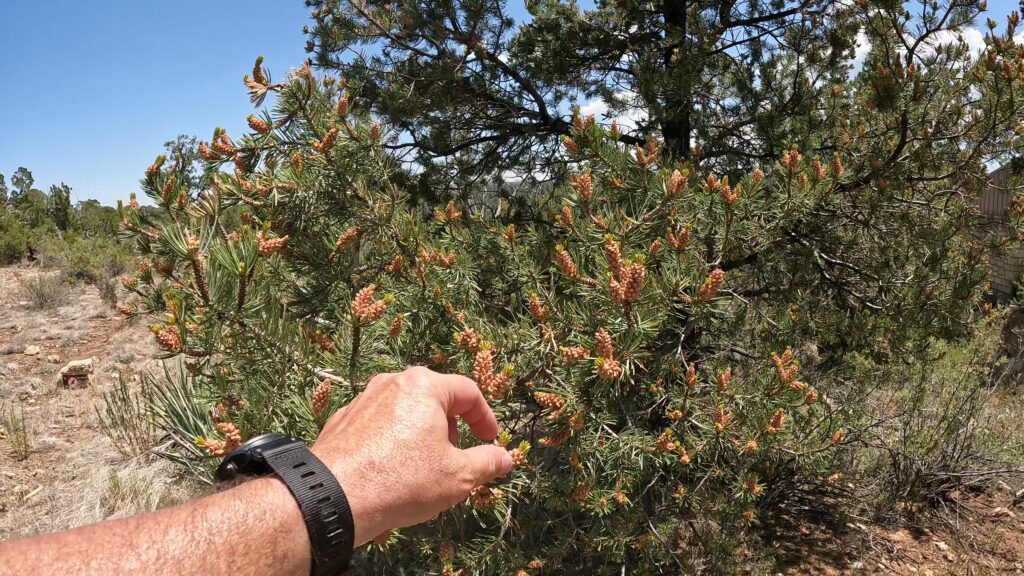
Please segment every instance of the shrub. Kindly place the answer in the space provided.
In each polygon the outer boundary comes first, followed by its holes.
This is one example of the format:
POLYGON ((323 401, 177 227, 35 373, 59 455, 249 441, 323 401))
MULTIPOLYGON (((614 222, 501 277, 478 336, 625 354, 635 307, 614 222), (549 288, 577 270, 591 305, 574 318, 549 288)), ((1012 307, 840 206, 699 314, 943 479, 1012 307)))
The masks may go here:
POLYGON ((118 302, 118 283, 115 279, 109 278, 104 278, 96 281, 95 283, 102 301, 112 307, 116 307, 118 302))
POLYGON ((652 137, 643 145, 623 146, 613 131, 578 116, 563 144, 576 173, 552 191, 542 222, 505 222, 450 202, 426 214, 404 202, 397 163, 381 148, 383 128, 352 110, 337 81, 317 79, 306 66, 280 85, 248 83, 255 95, 277 90, 277 114, 250 118, 253 132, 234 141, 220 129, 199 149, 212 170, 212 192, 197 201, 185 194, 179 175, 160 158, 145 172, 144 189, 166 216, 156 220, 132 202, 121 214, 144 259, 125 285, 142 297, 139 312, 157 315, 151 329, 168 356, 184 354, 188 369, 153 389, 153 410, 159 426, 173 441, 166 452, 208 478, 217 458, 244 438, 276 429, 312 439, 324 421, 323 399, 336 406, 351 399, 371 375, 415 364, 471 375, 491 402, 503 429, 500 441, 514 449, 520 464, 509 480, 481 489, 467 503, 357 559, 358 568, 368 573, 394 572, 394 566, 436 566, 478 573, 507 573, 539 562, 555 573, 729 571, 750 530, 782 509, 797 510, 844 496, 842 474, 850 471, 845 429, 863 425, 863 371, 852 387, 846 380, 857 357, 884 365, 940 339, 970 332, 984 277, 985 244, 959 234, 975 217, 973 206, 960 192, 891 179, 876 187, 872 167, 840 152, 823 161, 792 148, 748 173, 716 174, 712 167, 669 157, 652 137), (238 226, 227 228, 219 217, 229 208, 241 208, 238 226), (232 161, 234 174, 214 170, 232 161))
POLYGON ((12 450, 13 455, 16 460, 25 460, 29 452, 29 437, 23 409, 18 408, 17 411, 13 405, 8 408, 0 407, 0 421, 6 433, 7 438, 12 450))
POLYGON ((124 274, 133 267, 133 256, 129 247, 116 239, 103 237, 80 237, 67 232, 62 237, 50 236, 40 243, 39 258, 43 266, 61 270, 69 279, 94 283, 124 274))
POLYGON ((66 302, 68 297, 67 287, 60 275, 48 273, 38 273, 19 280, 21 290, 33 308, 43 310, 55 308, 66 302))
POLYGON ((865 422, 863 433, 850 438, 870 448, 861 454, 863 467, 857 476, 869 482, 859 492, 871 501, 870 511, 882 517, 897 517, 953 502, 952 494, 957 491, 981 490, 995 478, 1018 467, 1024 440, 1009 433, 992 409, 999 404, 992 398, 1014 392, 997 384, 1000 361, 999 315, 978 319, 973 337, 953 342, 933 341, 922 347, 919 353, 901 362, 881 363, 861 358, 851 360, 851 376, 855 381, 866 383, 861 393, 873 419, 865 422))
POLYGON ((28 236, 24 228, 13 214, 5 208, 0 207, 0 266, 18 262, 25 253, 28 247, 28 236))
POLYGON ((153 420, 144 399, 144 394, 133 390, 125 372, 121 371, 118 376, 118 382, 108 390, 102 392, 102 404, 95 407, 101 429, 123 456, 130 457, 147 452, 154 445, 155 435, 153 420))

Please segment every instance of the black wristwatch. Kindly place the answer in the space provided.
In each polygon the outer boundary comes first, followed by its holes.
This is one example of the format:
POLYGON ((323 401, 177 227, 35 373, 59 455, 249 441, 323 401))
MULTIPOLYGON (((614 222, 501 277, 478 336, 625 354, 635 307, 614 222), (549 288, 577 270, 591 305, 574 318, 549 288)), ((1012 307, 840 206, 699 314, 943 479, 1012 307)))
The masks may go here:
POLYGON ((216 471, 217 480, 226 481, 238 475, 261 475, 276 474, 289 489, 297 501, 306 524, 312 546, 312 559, 311 574, 315 576, 331 576, 342 573, 348 568, 354 548, 354 526, 351 511, 345 494, 334 475, 308 448, 302 440, 281 434, 264 434, 248 441, 226 456, 216 471))

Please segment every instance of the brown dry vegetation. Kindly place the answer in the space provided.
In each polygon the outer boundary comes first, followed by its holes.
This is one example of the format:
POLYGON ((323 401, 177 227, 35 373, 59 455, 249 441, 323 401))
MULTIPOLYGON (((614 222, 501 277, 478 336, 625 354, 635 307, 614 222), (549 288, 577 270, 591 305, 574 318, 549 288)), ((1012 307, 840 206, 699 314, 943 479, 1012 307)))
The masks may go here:
POLYGON ((171 463, 149 455, 133 458, 124 458, 100 429, 95 406, 102 402, 102 391, 118 380, 119 373, 136 383, 144 370, 160 370, 151 336, 141 320, 126 320, 102 301, 95 287, 83 283, 67 287, 67 296, 59 306, 47 309, 34 308, 25 292, 24 281, 46 273, 30 267, 0 268, 0 406, 24 410, 30 450, 26 459, 17 460, 8 438, 9 431, 0 427, 0 540, 59 530, 178 503, 191 493, 171 463), (92 358, 96 369, 92 386, 68 391, 59 385, 58 371, 69 360, 92 358), (39 353, 31 356, 24 353, 29 346, 39 346, 39 353))

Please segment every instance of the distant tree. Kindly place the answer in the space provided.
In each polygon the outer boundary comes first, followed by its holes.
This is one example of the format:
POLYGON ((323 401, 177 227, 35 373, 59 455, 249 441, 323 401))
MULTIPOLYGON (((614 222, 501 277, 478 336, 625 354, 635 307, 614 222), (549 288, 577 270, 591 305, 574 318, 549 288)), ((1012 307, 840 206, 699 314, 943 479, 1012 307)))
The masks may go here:
POLYGON ((70 228, 74 217, 74 211, 70 199, 71 188, 62 182, 60 185, 54 185, 50 187, 50 192, 47 201, 47 207, 50 216, 59 231, 65 231, 70 228))
POLYGON ((76 210, 75 227, 85 237, 100 236, 115 236, 119 226, 119 219, 115 208, 101 205, 97 200, 89 199, 78 203, 76 210))
POLYGON ((30 190, 31 190, 34 183, 34 178, 31 172, 26 167, 19 167, 11 177, 11 182, 16 192, 11 194, 12 199, 15 197, 26 194, 30 190))
POLYGON ((0 174, 0 207, 5 206, 7 202, 8 198, 8 193, 9 189, 7 185, 3 174, 0 174))
POLYGON ((52 225, 52 220, 49 213, 48 206, 48 196, 42 191, 34 188, 30 188, 21 193, 12 197, 12 207, 19 220, 26 226, 31 228, 44 227, 48 225, 52 225))
POLYGON ((199 140, 194 136, 182 134, 164 144, 169 159, 176 172, 184 179, 183 185, 190 197, 194 198, 209 185, 209 176, 198 152, 199 140))

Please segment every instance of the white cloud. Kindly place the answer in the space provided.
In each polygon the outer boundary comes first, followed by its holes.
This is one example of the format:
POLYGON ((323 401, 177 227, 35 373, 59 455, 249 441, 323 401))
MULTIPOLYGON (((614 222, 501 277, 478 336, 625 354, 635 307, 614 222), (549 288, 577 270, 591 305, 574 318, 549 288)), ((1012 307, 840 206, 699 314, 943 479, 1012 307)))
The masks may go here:
POLYGON ((609 104, 599 97, 580 106, 580 114, 584 117, 593 114, 598 121, 603 124, 609 123, 614 119, 621 129, 628 131, 636 128, 638 124, 648 118, 647 112, 643 109, 641 100, 635 92, 628 91, 615 92, 615 99, 626 103, 626 109, 615 115, 609 117, 609 104))
POLYGON ((864 30, 860 30, 855 38, 856 44, 852 64, 851 77, 859 73, 867 56, 871 49, 871 42, 864 30))
POLYGON ((580 114, 582 117, 586 117, 594 114, 595 118, 604 115, 608 109, 607 103, 602 99, 598 98, 585 104, 580 107, 580 114))
POLYGON ((949 30, 944 30, 934 33, 927 43, 927 48, 934 50, 936 46, 953 44, 958 42, 961 37, 975 59, 985 51, 984 33, 979 29, 972 27, 965 27, 959 31, 949 30))

